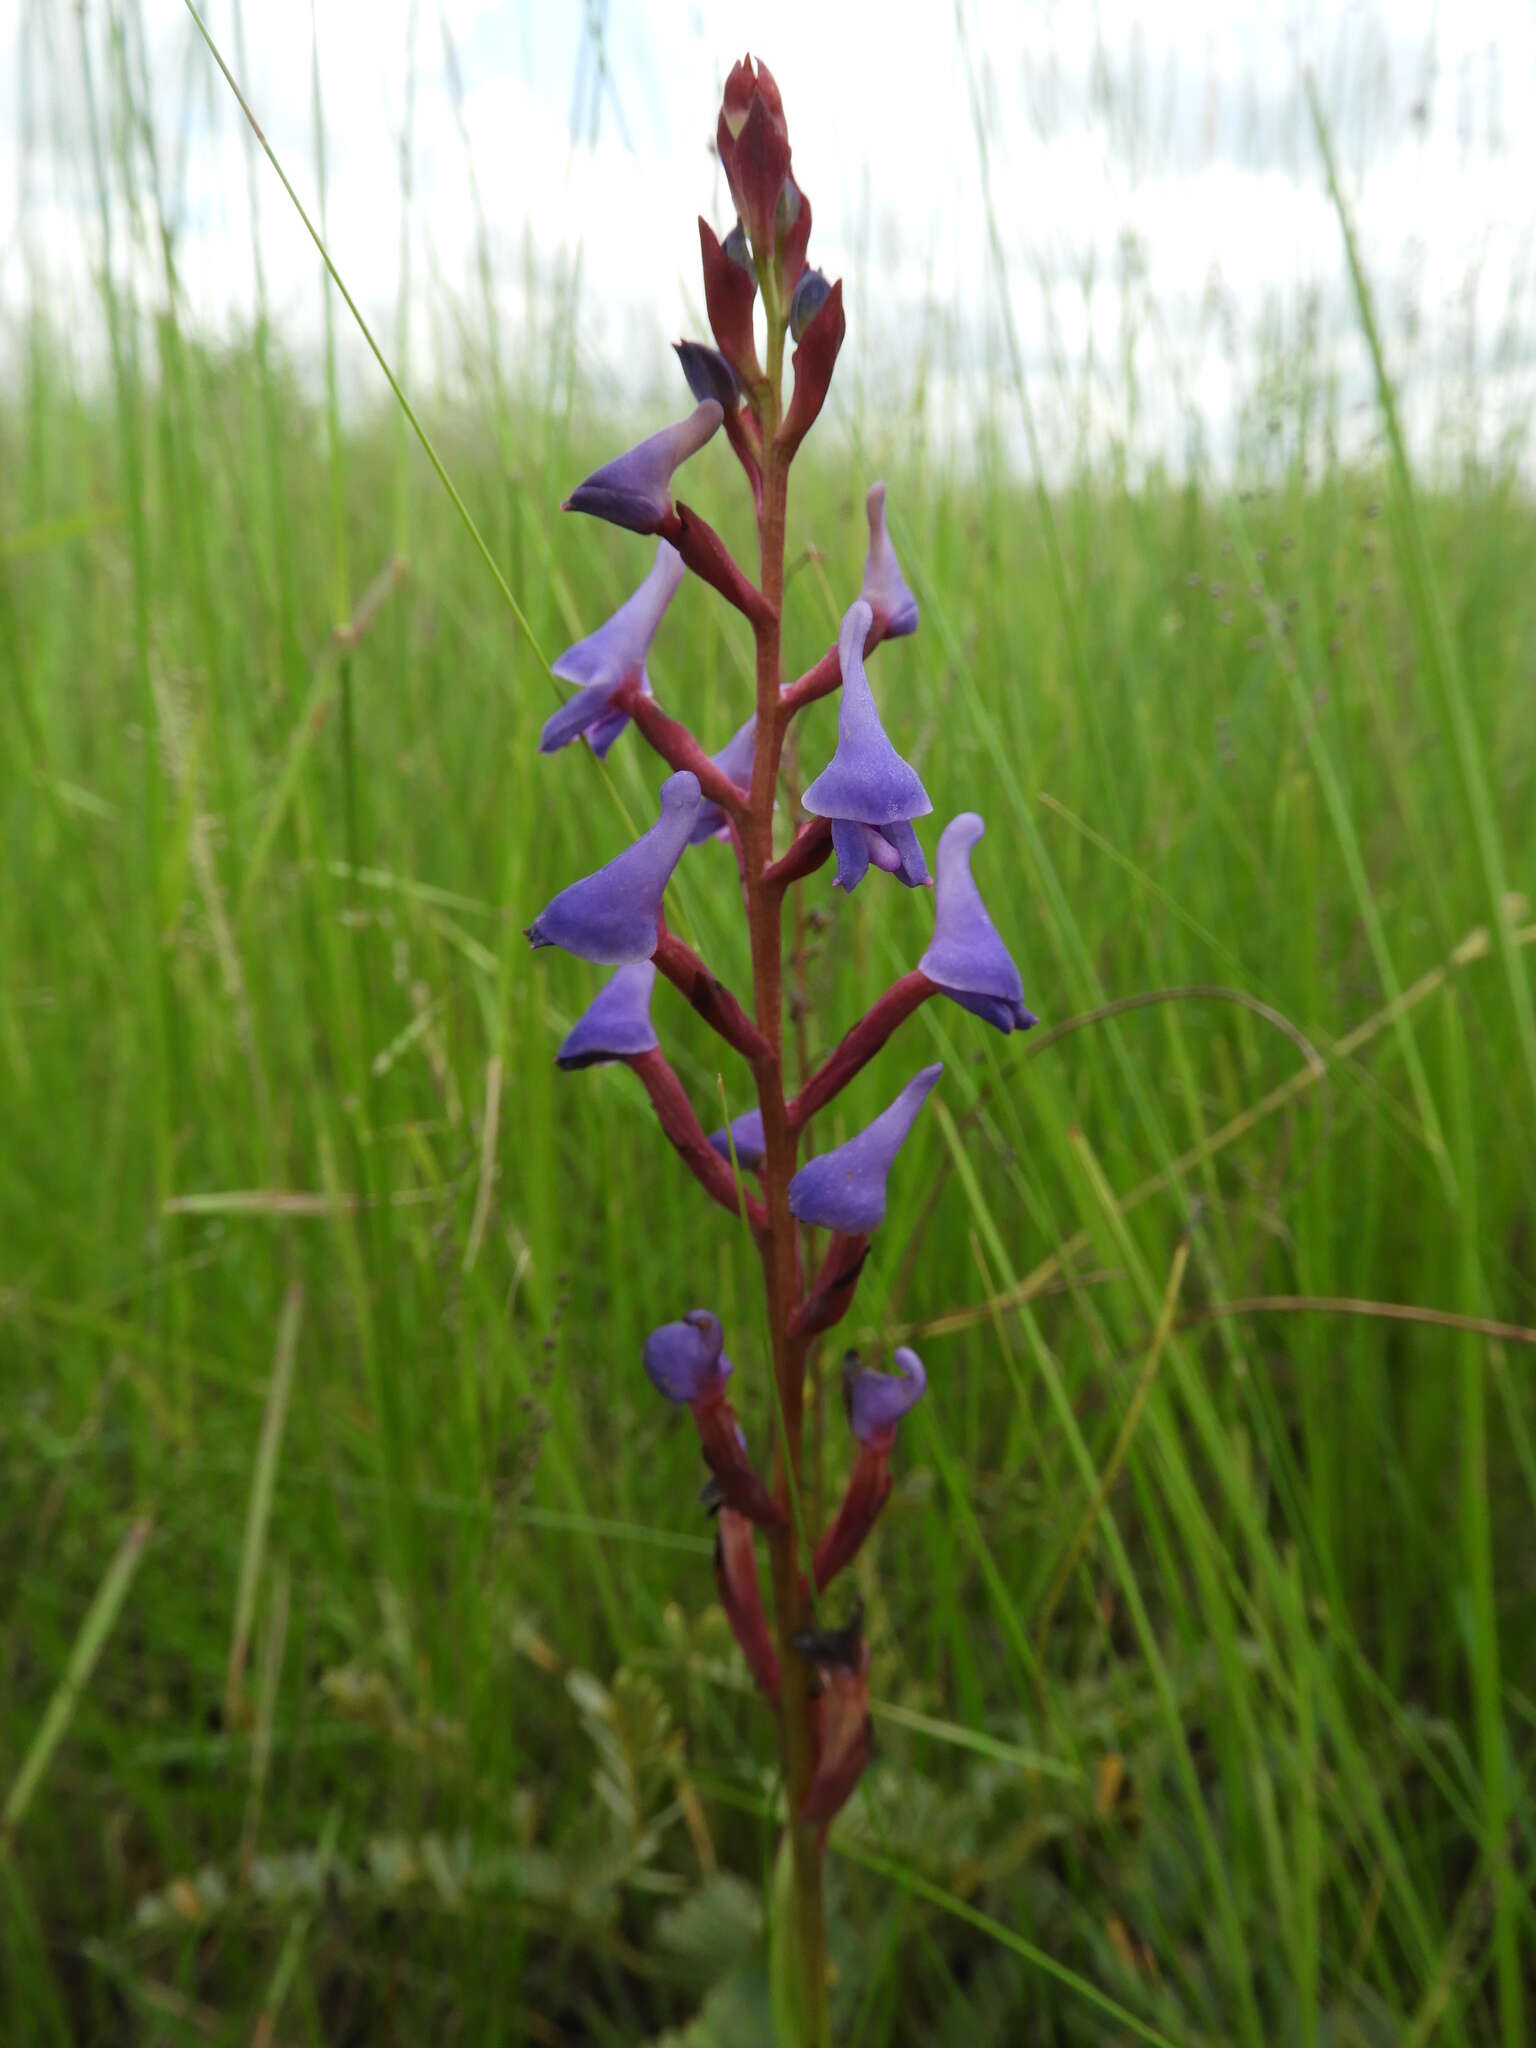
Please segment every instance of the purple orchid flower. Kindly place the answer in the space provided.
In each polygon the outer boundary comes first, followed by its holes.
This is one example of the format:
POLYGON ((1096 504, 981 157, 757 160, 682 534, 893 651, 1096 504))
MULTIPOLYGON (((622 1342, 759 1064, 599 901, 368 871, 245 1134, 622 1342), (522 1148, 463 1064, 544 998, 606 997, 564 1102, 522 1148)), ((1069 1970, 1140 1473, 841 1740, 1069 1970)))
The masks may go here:
POLYGON ((658 1047, 660 1042, 651 1022, 650 1005, 656 971, 649 959, 623 966, 605 985, 562 1042, 556 1056, 557 1067, 568 1071, 630 1058, 658 1047))
POLYGON ((736 1161, 743 1167, 755 1171, 761 1169, 765 1156, 765 1140, 761 1110, 752 1110, 733 1120, 728 1129, 724 1127, 709 1134, 708 1144, 729 1163, 734 1149, 736 1161))
POLYGON ((627 712, 613 709, 613 698, 626 682, 638 678, 642 691, 651 694, 645 667, 649 647, 670 602, 686 573, 681 557, 669 543, 661 539, 650 573, 627 601, 596 631, 566 650, 552 665, 551 674, 582 687, 547 720, 540 737, 540 752, 552 753, 584 735, 600 759, 629 721, 627 712))
POLYGON ((831 819, 838 885, 851 894, 872 863, 897 875, 909 888, 929 881, 924 855, 910 820, 931 811, 932 804, 915 770, 899 756, 884 732, 863 666, 863 646, 874 619, 871 605, 861 597, 843 618, 838 644, 842 680, 838 743, 831 762, 805 791, 802 802, 808 813, 831 819))
MULTIPOLYGON (((756 713, 741 726, 724 748, 712 757, 715 764, 745 796, 750 791, 755 757, 756 713)), ((728 822, 723 807, 707 798, 703 803, 689 843, 700 844, 711 838, 728 836, 728 822)))
POLYGON ((966 811, 952 819, 939 838, 936 856, 937 879, 934 928, 931 942, 919 964, 921 972, 947 996, 1005 1033, 1032 1028, 1039 1021, 1024 1004, 1022 978, 987 912, 970 871, 970 852, 986 831, 980 815, 966 811))
POLYGON ((844 1365, 843 1384, 845 1406, 854 1436, 866 1447, 888 1449, 894 1440, 897 1424, 926 1392, 926 1372, 917 1354, 908 1347, 898 1347, 894 1353, 895 1375, 860 1367, 856 1353, 850 1353, 844 1365))
POLYGON ((734 1369, 723 1351, 723 1335, 720 1320, 707 1310, 695 1309, 681 1320, 660 1325, 644 1342, 643 1365, 654 1386, 667 1400, 680 1404, 692 1404, 719 1393, 734 1369))
POLYGON ((878 481, 868 489, 865 503, 870 538, 860 596, 869 605, 884 638, 900 637, 916 632, 920 620, 917 602, 906 582, 888 534, 885 517, 886 485, 878 481))
POLYGON ((712 398, 703 400, 688 418, 658 432, 588 476, 562 505, 564 510, 585 512, 641 534, 657 533, 674 514, 669 480, 677 467, 704 446, 721 425, 724 415, 720 404, 712 398))
POLYGON ((886 1206, 886 1179, 927 1095, 942 1071, 942 1062, 921 1069, 887 1108, 854 1138, 802 1166, 788 1185, 790 1211, 801 1221, 851 1235, 869 1232, 883 1220, 886 1206))
POLYGON ((737 373, 725 356, 718 350, 701 342, 685 340, 672 344, 691 393, 699 403, 712 400, 719 405, 727 418, 740 405, 741 385, 737 373))
POLYGON ((524 932, 534 949, 555 944, 578 956, 602 964, 620 966, 650 959, 658 944, 660 915, 666 885, 687 844, 701 805, 699 783, 692 773, 683 769, 669 777, 660 790, 661 810, 657 823, 609 864, 562 890, 524 932))

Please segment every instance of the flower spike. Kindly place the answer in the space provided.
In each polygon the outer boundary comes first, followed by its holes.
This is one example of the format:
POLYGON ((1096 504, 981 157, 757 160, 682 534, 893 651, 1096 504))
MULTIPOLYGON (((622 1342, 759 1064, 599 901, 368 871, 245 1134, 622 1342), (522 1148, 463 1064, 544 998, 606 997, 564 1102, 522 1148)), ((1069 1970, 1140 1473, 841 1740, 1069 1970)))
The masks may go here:
POLYGON ((659 1040, 650 1020, 650 1004, 656 971, 649 959, 622 967, 606 984, 567 1035, 556 1055, 556 1065, 563 1070, 576 1070, 597 1064, 626 1060, 659 1047, 659 1040))
MULTIPOLYGON (((724 749, 712 757, 714 764, 745 797, 749 792, 753 773, 757 719, 755 713, 735 733, 724 749)), ((711 800, 704 801, 690 839, 690 844, 701 844, 713 837, 721 837, 727 835, 728 821, 723 806, 711 800)))
POLYGON ((697 777, 685 770, 670 776, 661 788, 661 817, 641 838, 605 866, 561 891, 525 930, 534 949, 557 944, 575 955, 598 963, 619 966, 649 959, 658 947, 661 910, 666 885, 687 844, 702 802, 697 777))
POLYGON ((920 620, 916 599, 907 585, 888 534, 885 516, 886 485, 881 481, 870 486, 865 503, 870 537, 860 597, 870 605, 876 626, 882 638, 902 637, 916 631, 920 620))
POLYGON ((838 744, 832 760, 804 793, 803 806, 810 813, 831 819, 840 886, 851 892, 872 863, 898 875, 910 887, 926 883, 929 873, 910 820, 930 812, 933 806, 915 770, 897 754, 882 726, 863 666, 863 647, 873 622, 872 607, 862 598, 851 607, 842 622, 838 646, 843 682, 840 704, 838 744))
POLYGON ((596 631, 566 650, 551 666, 553 675, 581 686, 547 721, 540 736, 540 752, 550 754, 584 735, 600 759, 628 721, 628 714, 614 708, 613 699, 626 682, 636 678, 644 694, 651 694, 645 666, 649 648, 663 616, 686 572, 680 555, 666 540, 659 540, 651 571, 630 598, 596 631))
POLYGON ((788 1185, 790 1211, 801 1221, 851 1235, 873 1230, 885 1217, 887 1175, 926 1098, 942 1070, 942 1062, 924 1068, 910 1080, 895 1100, 858 1135, 801 1167, 788 1185))
POLYGON ((702 448, 721 425, 724 415, 721 405, 710 397, 702 401, 688 418, 660 431, 588 476, 564 503, 562 510, 586 512, 637 533, 658 533, 674 515, 670 478, 677 467, 702 448))
POLYGON ((980 815, 966 811, 953 818, 940 836, 936 856, 937 880, 933 937, 919 964, 920 970, 939 990, 1004 1033, 1031 1028, 1038 1020, 1024 1004, 1022 979, 984 905, 970 871, 970 853, 986 830, 980 815))

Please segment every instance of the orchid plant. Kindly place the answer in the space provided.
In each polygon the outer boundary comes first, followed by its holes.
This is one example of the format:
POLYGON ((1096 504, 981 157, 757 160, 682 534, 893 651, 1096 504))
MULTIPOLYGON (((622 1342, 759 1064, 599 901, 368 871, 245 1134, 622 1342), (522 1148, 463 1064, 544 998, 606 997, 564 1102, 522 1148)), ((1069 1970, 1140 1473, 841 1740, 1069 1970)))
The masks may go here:
POLYGON ((685 340, 676 349, 696 408, 583 480, 565 506, 657 540, 650 572, 619 611, 553 665, 576 689, 543 728, 544 752, 582 740, 601 758, 630 722, 668 766, 655 823, 614 860, 560 892, 526 928, 529 939, 615 970, 555 1054, 562 1070, 620 1061, 636 1073, 667 1137, 706 1194, 749 1227, 763 1269, 773 1381, 764 1438, 777 1446, 770 1470, 753 1461, 731 1397, 733 1370, 717 1315, 693 1306, 644 1339, 643 1368, 662 1397, 690 1409, 710 1478, 705 1496, 718 1521, 714 1572, 721 1602, 755 1683, 775 1711, 787 1807, 777 1948, 789 1957, 793 2037, 813 2044, 826 2038, 826 1959, 821 1872, 828 1830, 870 1759, 869 1651, 856 1610, 842 1627, 825 1626, 815 1604, 860 1552, 892 1488, 890 1461, 900 1421, 926 1391, 926 1372, 914 1351, 897 1348, 891 1372, 846 1357, 843 1396, 855 1450, 842 1502, 818 1532, 801 1482, 808 1366, 815 1340, 848 1315, 872 1238, 885 1216, 887 1179, 942 1067, 922 1066, 866 1129, 801 1163, 811 1123, 929 997, 943 995, 1005 1033, 1031 1026, 1018 970, 982 902, 969 865, 985 826, 973 812, 954 817, 937 838, 935 886, 915 824, 933 809, 920 777, 887 737, 864 664, 884 641, 916 632, 920 614, 887 532, 883 484, 867 491, 869 545, 862 586, 824 657, 787 685, 781 673, 787 491, 792 461, 825 402, 845 331, 842 287, 807 265, 812 206, 795 179, 781 96, 767 68, 746 58, 727 77, 715 138, 738 218, 723 241, 700 219, 704 294, 715 345, 685 340), (933 937, 917 966, 892 984, 816 1069, 786 1085, 783 921, 788 892, 805 886, 834 857, 834 890, 850 895, 874 868, 907 888, 935 887, 933 937), (749 622, 755 645, 755 708, 715 755, 655 700, 645 660, 686 572, 707 582, 749 622), (751 1007, 737 1000, 665 921, 664 892, 689 848, 723 837, 734 850, 751 947, 751 1007), (707 1136, 651 1020, 656 973, 677 988, 750 1070, 758 1107, 707 1136), (760 547, 755 581, 698 513, 672 495, 673 475, 723 428, 751 489, 760 547), (786 738, 799 712, 840 690, 837 748, 805 790, 786 846, 775 850, 776 803, 786 738), (784 354, 793 340, 793 391, 783 403, 784 354), (767 1554, 772 1602, 764 1605, 758 1547, 767 1554), (812 1228, 830 1233, 811 1271, 812 1228))

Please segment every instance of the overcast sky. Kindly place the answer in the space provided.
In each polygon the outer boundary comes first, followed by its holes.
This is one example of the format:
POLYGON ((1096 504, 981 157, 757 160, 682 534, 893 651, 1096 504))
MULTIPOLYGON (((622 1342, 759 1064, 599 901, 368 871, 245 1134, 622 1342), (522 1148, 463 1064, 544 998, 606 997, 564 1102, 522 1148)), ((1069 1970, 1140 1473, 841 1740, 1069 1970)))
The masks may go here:
MULTIPOLYGON (((1529 410, 1533 388, 1529 272, 1536 189, 1536 14, 1490 0, 1319 8, 1204 0, 1033 7, 1006 0, 892 7, 855 0, 710 0, 315 0, 329 172, 328 230, 337 265, 392 347, 404 255, 411 267, 409 358, 414 379, 452 378, 465 321, 481 333, 469 160, 488 222, 508 376, 537 386, 557 295, 577 280, 579 361, 594 390, 640 406, 675 388, 665 342, 700 325, 695 214, 728 226, 727 198, 708 146, 723 70, 748 46, 765 54, 783 87, 799 177, 816 208, 812 258, 849 281, 850 341, 839 404, 857 418, 891 379, 906 398, 921 376, 934 427, 962 434, 988 405, 1018 414, 1004 379, 999 276, 988 246, 972 78, 979 93, 1013 317, 1051 460, 1063 460, 1086 419, 1096 446, 1125 426, 1134 395, 1137 451, 1179 459, 1195 432, 1226 462, 1267 365, 1279 382, 1257 411, 1285 412, 1284 368, 1308 319, 1351 407, 1365 392, 1339 246, 1301 91, 1304 66, 1315 70, 1421 436, 1475 373, 1485 449, 1529 410), (403 246, 401 157, 408 107, 414 203, 403 246), (444 29, 457 52, 469 157, 455 115, 444 29)), ((0 0, 0 323, 11 348, 29 298, 41 294, 89 364, 100 245, 76 8, 59 0, 0 0)), ((142 0, 143 48, 161 176, 187 299, 212 334, 248 323, 255 295, 244 139, 231 101, 179 0, 142 0)), ((247 0, 242 61, 230 0, 209 0, 206 18, 306 204, 318 193, 311 87, 312 0, 247 0)), ((322 315, 315 253, 266 165, 257 179, 262 254, 272 311, 301 359, 313 363, 322 315)), ((152 246, 136 255, 128 212, 113 210, 115 261, 151 299, 163 289, 152 246)), ((105 107, 115 91, 102 0, 87 0, 95 94, 105 107)), ((378 376, 354 344, 344 358, 350 400, 371 394, 378 376)))

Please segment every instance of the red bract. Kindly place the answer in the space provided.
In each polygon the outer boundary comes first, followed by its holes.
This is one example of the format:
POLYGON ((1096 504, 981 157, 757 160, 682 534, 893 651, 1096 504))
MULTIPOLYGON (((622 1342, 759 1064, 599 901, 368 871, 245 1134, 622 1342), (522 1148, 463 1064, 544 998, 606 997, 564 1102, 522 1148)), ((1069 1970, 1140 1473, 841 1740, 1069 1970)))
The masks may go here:
POLYGON ((717 149, 737 207, 761 265, 771 261, 775 250, 777 209, 791 166, 791 151, 781 97, 771 72, 748 56, 732 67, 725 86, 716 132, 717 149))
POLYGON ((795 382, 792 400, 776 438, 785 459, 791 459, 821 412, 846 330, 841 279, 837 280, 794 351, 793 362, 795 382))
POLYGON ((751 272, 732 260, 708 223, 701 216, 698 222, 706 309, 717 345, 745 385, 751 387, 762 379, 762 371, 757 356, 753 327, 753 310, 757 288, 751 272))

